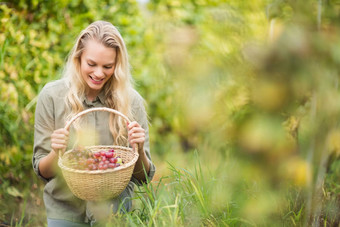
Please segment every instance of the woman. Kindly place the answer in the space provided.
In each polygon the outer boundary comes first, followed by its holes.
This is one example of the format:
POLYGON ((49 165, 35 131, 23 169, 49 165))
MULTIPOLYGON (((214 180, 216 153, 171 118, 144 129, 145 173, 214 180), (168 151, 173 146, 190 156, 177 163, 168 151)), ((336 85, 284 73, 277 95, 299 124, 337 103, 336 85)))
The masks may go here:
MULTIPOLYGON (((135 184, 140 184, 147 181, 143 168, 145 168, 148 180, 152 179, 155 169, 150 157, 147 116, 145 111, 143 98, 132 88, 132 79, 130 75, 127 51, 123 40, 117 29, 110 22, 98 21, 89 25, 79 36, 68 58, 62 79, 46 84, 40 93, 36 108, 35 117, 34 151, 32 160, 34 170, 46 183, 43 194, 49 226, 86 226, 107 218, 111 212, 116 212, 119 204, 123 201, 123 210, 129 211, 131 207, 131 197, 135 184), (124 145, 128 143, 133 147, 138 146, 139 158, 136 164, 131 180, 126 188, 118 198, 99 203, 87 202, 79 199, 71 193, 62 177, 58 172, 57 163, 59 151, 63 152, 75 146, 76 131, 81 131, 81 128, 87 128, 86 145, 124 145), (81 121, 73 123, 70 132, 64 129, 66 122, 79 112, 92 107, 108 107, 119 111, 133 121, 127 125, 123 119, 107 112, 92 112, 83 116, 81 121)), ((80 137, 77 142, 82 142, 80 137)))

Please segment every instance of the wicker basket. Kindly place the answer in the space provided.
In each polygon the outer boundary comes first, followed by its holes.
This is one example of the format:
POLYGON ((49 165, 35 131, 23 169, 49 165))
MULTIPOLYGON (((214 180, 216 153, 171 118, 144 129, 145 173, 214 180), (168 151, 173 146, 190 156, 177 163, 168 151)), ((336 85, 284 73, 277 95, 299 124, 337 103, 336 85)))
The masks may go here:
MULTIPOLYGON (((130 180, 134 169, 135 164, 138 158, 137 145, 135 151, 128 147, 116 146, 91 146, 87 148, 93 152, 114 149, 116 154, 121 157, 124 163, 123 165, 113 169, 101 170, 80 170, 67 167, 63 164, 69 157, 72 151, 70 150, 59 156, 58 164, 62 172, 64 178, 68 186, 74 195, 82 200, 95 201, 110 199, 119 196, 126 187, 130 180)), ((117 114, 125 119, 129 123, 129 119, 121 113, 113 109, 107 108, 91 108, 79 113, 75 116, 66 124, 65 129, 69 130, 70 125, 79 117, 87 113, 95 111, 105 111, 117 114)))

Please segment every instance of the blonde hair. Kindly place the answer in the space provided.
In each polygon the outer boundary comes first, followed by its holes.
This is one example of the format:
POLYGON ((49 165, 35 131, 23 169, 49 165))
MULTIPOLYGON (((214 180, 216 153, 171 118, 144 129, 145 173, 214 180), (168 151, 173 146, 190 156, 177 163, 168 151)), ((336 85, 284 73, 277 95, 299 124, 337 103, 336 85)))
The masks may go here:
MULTIPOLYGON (((122 113, 130 119, 133 120, 132 112, 130 102, 131 104, 130 96, 133 89, 132 84, 132 78, 130 73, 127 50, 125 44, 121 35, 115 26, 108 22, 102 21, 95 21, 80 33, 75 44, 68 57, 64 71, 63 76, 67 83, 69 88, 66 97, 66 104, 68 105, 70 112, 66 119, 69 120, 78 113, 84 110, 82 99, 85 95, 87 85, 80 73, 80 64, 81 56, 89 40, 94 40, 107 47, 116 49, 116 63, 113 76, 107 81, 103 88, 105 97, 105 105, 110 108, 117 110, 122 113)), ((110 130, 116 144, 122 144, 127 142, 126 124, 123 119, 114 114, 110 114, 110 130)))

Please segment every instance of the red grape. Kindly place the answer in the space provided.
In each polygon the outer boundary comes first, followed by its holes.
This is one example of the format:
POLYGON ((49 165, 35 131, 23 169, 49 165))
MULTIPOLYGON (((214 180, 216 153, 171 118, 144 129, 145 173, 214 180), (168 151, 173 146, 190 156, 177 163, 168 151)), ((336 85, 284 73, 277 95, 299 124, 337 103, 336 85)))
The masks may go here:
POLYGON ((111 152, 106 152, 105 154, 106 158, 112 158, 113 157, 113 153, 111 152))
POLYGON ((93 170, 104 170, 109 169, 107 168, 113 169, 120 166, 124 163, 121 157, 117 156, 115 151, 112 149, 102 150, 94 152, 89 149, 80 147, 78 147, 73 149, 73 153, 71 153, 69 163, 70 167, 79 169, 92 171, 93 170))

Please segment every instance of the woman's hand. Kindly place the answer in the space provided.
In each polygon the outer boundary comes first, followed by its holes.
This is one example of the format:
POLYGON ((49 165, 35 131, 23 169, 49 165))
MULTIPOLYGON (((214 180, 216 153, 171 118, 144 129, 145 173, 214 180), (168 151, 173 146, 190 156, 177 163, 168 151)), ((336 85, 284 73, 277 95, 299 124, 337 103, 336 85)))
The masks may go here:
POLYGON ((145 130, 135 121, 134 121, 127 125, 129 142, 134 149, 136 145, 138 145, 138 149, 139 157, 135 165, 134 171, 133 174, 134 177, 141 181, 146 182, 147 176, 146 174, 145 176, 145 172, 148 174, 150 170, 150 163, 144 151, 145 134, 145 130))
POLYGON ((58 152, 60 151, 65 152, 67 145, 67 144, 69 133, 66 129, 62 128, 61 128, 54 131, 51 136, 51 145, 52 151, 47 155, 40 160, 39 165, 39 171, 42 176, 47 179, 54 177, 56 173, 57 163, 58 152))
POLYGON ((128 138, 129 142, 134 149, 135 149, 135 147, 138 143, 138 149, 140 154, 140 151, 143 151, 143 148, 145 140, 145 130, 135 121, 134 121, 127 125, 128 131, 128 138))
POLYGON ((65 152, 67 145, 69 134, 68 130, 64 129, 65 128, 61 128, 54 131, 51 136, 51 147, 53 151, 57 153, 59 151, 65 152))

